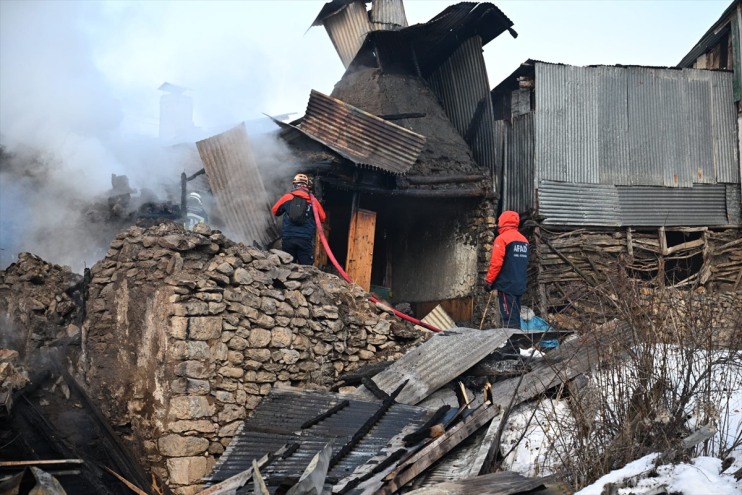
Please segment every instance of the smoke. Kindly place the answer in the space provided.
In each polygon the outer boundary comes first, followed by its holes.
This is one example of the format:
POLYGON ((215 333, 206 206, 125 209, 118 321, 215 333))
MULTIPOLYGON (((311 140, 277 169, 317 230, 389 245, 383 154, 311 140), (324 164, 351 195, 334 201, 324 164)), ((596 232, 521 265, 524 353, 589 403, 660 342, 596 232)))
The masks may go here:
POLYGON ((112 186, 112 175, 126 175, 135 193, 177 202, 180 173, 192 174, 201 168, 193 143, 247 120, 248 132, 267 185, 290 175, 300 166, 275 135, 248 123, 262 114, 302 110, 309 93, 306 84, 324 89, 316 80, 321 77, 326 88, 333 83, 341 67, 324 33, 316 29, 311 40, 301 38, 318 5, 299 3, 296 10, 303 10, 299 20, 288 16, 265 21, 291 31, 283 47, 268 55, 264 36, 246 25, 255 23, 266 4, 227 2, 202 3, 18 1, 0 1, 0 270, 16 259, 19 252, 30 251, 53 263, 67 265, 77 272, 99 260, 115 232, 104 232, 89 223, 85 207, 96 201, 104 201, 112 186), (160 95, 157 89, 165 81, 185 86, 194 100, 194 131, 178 148, 157 138, 160 95), (290 52, 315 51, 318 38, 324 45, 321 51, 333 61, 335 72, 323 67, 314 71, 286 63, 290 52), (228 9, 243 9, 239 14, 228 9))

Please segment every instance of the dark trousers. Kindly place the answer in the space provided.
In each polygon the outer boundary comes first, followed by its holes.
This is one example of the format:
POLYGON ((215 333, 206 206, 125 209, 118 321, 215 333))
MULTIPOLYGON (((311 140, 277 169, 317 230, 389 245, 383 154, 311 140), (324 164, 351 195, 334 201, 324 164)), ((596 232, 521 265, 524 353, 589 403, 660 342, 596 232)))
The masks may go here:
POLYGON ((296 263, 303 265, 312 265, 314 261, 314 244, 313 239, 301 238, 286 238, 282 240, 282 250, 292 255, 296 263))
POLYGON ((498 301, 503 328, 509 328, 520 329, 521 296, 512 295, 498 290, 498 301))

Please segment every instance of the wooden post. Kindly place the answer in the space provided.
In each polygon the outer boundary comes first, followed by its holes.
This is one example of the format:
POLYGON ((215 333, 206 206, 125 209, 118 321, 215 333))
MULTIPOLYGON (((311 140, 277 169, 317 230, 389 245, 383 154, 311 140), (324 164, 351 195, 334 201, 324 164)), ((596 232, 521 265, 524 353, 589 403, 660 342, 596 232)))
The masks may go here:
MULTIPOLYGON (((319 232, 315 232, 315 237, 314 262, 314 266, 321 267, 328 265, 328 257, 322 244, 320 237, 319 232)), ((330 231, 331 229, 329 219, 330 221, 330 214, 331 213, 327 212, 325 221, 322 225, 325 237, 329 240, 330 231)))
POLYGON ((371 283, 371 276, 375 235, 376 219, 376 213, 368 210, 356 209, 351 218, 348 241, 348 248, 346 262, 346 271, 353 281, 365 290, 369 292, 371 283))

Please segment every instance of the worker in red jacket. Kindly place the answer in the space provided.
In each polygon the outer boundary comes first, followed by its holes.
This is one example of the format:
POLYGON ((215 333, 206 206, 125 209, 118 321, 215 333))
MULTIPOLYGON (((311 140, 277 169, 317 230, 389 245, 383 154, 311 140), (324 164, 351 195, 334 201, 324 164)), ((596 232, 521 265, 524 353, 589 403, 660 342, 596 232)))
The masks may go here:
POLYGON ((314 217, 313 208, 318 211, 320 222, 325 222, 326 215, 322 206, 316 198, 310 194, 308 177, 304 174, 297 174, 293 180, 293 190, 283 195, 273 206, 271 210, 275 216, 283 215, 281 234, 282 242, 282 250, 292 255, 296 263, 304 265, 311 265, 314 261, 314 242, 317 225, 314 217))
POLYGON ((489 269, 485 278, 485 289, 489 292, 497 288, 499 306, 503 327, 508 328, 520 328, 520 319, 521 297, 526 290, 527 280, 528 254, 529 242, 518 230, 520 218, 516 211, 505 211, 499 216, 498 223, 499 234, 494 240, 489 269))

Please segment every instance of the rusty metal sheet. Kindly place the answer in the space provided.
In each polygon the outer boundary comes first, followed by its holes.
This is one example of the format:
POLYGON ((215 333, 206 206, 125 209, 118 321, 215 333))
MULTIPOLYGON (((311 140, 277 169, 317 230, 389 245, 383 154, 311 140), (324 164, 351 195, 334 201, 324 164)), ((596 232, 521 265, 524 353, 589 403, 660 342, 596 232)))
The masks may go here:
MULTIPOLYGON (((455 328, 435 335, 423 344, 413 349, 373 378, 376 385, 387 393, 392 393, 402 382, 409 381, 397 398, 398 403, 416 405, 433 392, 476 364, 490 353, 506 344, 511 335, 521 332, 519 330, 505 329, 479 330, 467 328, 455 328)), ((359 387, 357 394, 362 397, 374 397, 365 387, 359 387)))
POLYGON ((396 174, 404 174, 412 167, 423 148, 426 140, 424 136, 392 123, 312 89, 305 116, 297 128, 308 136, 323 144, 354 163, 368 166, 396 174))
POLYGON ((248 140, 245 124, 243 123, 234 128, 196 143, 199 154, 203 162, 212 192, 215 197, 222 217, 226 224, 225 232, 235 240, 250 244, 254 241, 266 247, 279 236, 274 218, 270 212, 271 205, 248 140))
POLYGON ((375 30, 393 30, 408 26, 403 0, 372 0, 372 8, 370 14, 372 24, 375 30))

